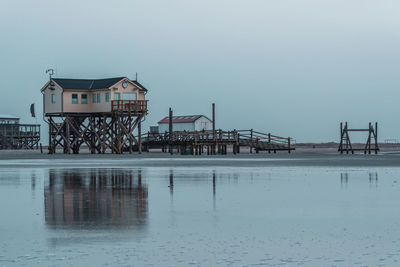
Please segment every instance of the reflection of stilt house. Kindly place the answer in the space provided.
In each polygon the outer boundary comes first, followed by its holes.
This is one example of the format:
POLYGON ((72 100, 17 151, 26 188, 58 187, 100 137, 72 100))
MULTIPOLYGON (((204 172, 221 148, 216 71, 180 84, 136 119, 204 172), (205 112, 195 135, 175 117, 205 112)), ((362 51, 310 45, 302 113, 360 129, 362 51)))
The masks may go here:
POLYGON ((67 79, 51 78, 41 90, 43 95, 44 113, 48 119, 49 129, 49 153, 55 153, 57 147, 63 148, 65 153, 79 153, 80 145, 86 145, 92 153, 104 153, 108 150, 114 153, 121 153, 125 150, 132 152, 135 145, 141 153, 141 122, 147 113, 147 101, 145 97, 147 90, 139 82, 123 77, 104 79, 67 79), (139 140, 132 134, 137 127, 139 140))
POLYGON ((62 170, 50 170, 48 183, 45 187, 44 191, 45 205, 45 219, 47 224, 55 227, 60 226, 83 227, 86 225, 93 227, 125 226, 130 227, 141 228, 147 224, 147 198, 148 194, 147 185, 142 183, 141 171, 123 170, 96 170, 92 169, 85 172, 84 170, 64 169, 62 170))
POLYGON ((40 125, 36 124, 19 124, 19 118, 9 115, 0 114, 0 149, 37 149, 40 139, 40 125))

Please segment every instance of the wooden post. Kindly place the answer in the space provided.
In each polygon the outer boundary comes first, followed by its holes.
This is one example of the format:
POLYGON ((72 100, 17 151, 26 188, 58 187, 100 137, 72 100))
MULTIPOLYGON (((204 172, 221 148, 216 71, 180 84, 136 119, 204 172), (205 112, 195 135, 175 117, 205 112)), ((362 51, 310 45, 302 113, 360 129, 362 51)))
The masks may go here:
POLYGON ((216 128, 215 117, 215 103, 212 103, 212 124, 213 136, 213 140, 214 146, 212 146, 212 154, 215 155, 216 151, 215 152, 216 148, 217 139, 216 136, 216 130, 215 126, 216 128))
POLYGON ((139 120, 137 128, 138 126, 138 153, 141 154, 142 154, 142 143, 141 128, 141 118, 142 117, 138 118, 139 120))
MULTIPOLYGON (((128 137, 129 149, 129 154, 132 154, 133 152, 133 141, 131 136, 128 137)), ((129 133, 131 133, 132 127, 132 118, 130 115, 128 118, 128 122, 129 126, 128 129, 129 133)), ((130 101, 129 104, 130 106, 130 101)))
POLYGON ((95 118, 91 116, 90 118, 89 116, 90 132, 90 146, 91 154, 95 154, 95 130, 96 132, 95 125, 95 118))
POLYGON ((345 122, 343 130, 343 135, 347 136, 346 137, 345 144, 345 151, 348 155, 349 150, 348 152, 348 141, 347 134, 348 136, 347 127, 347 122, 345 122))
POLYGON ((343 154, 343 124, 344 123, 340 122, 340 140, 339 149, 341 154, 343 154))
POLYGON ((371 154, 371 135, 373 132, 372 124, 373 123, 369 122, 369 128, 368 143, 368 154, 371 154))
POLYGON ((240 133, 237 133, 237 137, 236 141, 237 145, 237 153, 240 153, 240 133))
POLYGON ((101 122, 102 122, 101 126, 101 130, 102 144, 102 154, 105 154, 106 146, 105 141, 106 143, 106 134, 105 130, 107 118, 104 116, 101 122))
POLYGON ((290 146, 291 145, 290 141, 290 137, 288 137, 288 153, 290 154, 291 153, 290 146))
POLYGON ((173 112, 171 108, 169 108, 169 153, 172 155, 173 154, 172 143, 173 124, 172 122, 173 112))
POLYGON ((49 120, 49 139, 48 150, 48 154, 53 154, 52 143, 52 118, 50 115, 49 120))
POLYGON ((70 119, 68 116, 65 120, 65 136, 66 138, 64 147, 64 151, 68 154, 70 154, 70 148, 71 150, 70 145, 70 119))
POLYGON ((253 129, 251 129, 250 132, 251 139, 250 142, 250 153, 253 153, 253 129))
POLYGON ((378 146, 378 124, 376 121, 375 126, 375 154, 377 154, 379 149, 378 146))

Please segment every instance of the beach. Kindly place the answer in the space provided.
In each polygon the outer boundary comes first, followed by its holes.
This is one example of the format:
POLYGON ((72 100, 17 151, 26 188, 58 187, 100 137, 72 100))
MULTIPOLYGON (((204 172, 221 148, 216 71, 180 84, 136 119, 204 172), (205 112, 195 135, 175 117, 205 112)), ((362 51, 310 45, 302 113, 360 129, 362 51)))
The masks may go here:
POLYGON ((340 154, 333 148, 314 149, 306 148, 304 149, 298 149, 290 154, 286 152, 270 153, 253 153, 243 152, 239 154, 216 155, 212 156, 204 155, 184 155, 155 152, 145 152, 140 155, 136 152, 131 154, 127 153, 121 154, 90 154, 87 150, 80 154, 64 154, 60 153, 52 154, 41 153, 36 150, 4 150, 0 151, 0 167, 66 167, 92 166, 97 167, 182 167, 209 166, 256 167, 280 167, 297 166, 322 167, 400 167, 400 152, 394 150, 390 150, 376 154, 340 154))

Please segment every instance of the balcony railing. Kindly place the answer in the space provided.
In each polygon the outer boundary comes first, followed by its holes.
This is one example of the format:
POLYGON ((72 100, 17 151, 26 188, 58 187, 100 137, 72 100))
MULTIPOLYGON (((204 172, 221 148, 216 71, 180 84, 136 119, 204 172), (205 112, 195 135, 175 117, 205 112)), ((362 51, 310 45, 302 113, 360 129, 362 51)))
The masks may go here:
POLYGON ((112 100, 111 103, 111 108, 112 112, 118 112, 134 114, 143 113, 147 113, 147 104, 148 100, 112 100))

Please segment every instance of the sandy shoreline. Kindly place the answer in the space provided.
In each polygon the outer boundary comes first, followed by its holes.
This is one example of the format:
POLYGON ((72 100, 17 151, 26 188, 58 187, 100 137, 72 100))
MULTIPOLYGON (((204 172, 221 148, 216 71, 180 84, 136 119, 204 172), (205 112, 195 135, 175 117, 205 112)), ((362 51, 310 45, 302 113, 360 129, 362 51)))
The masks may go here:
POLYGON ((348 155, 341 155, 334 151, 326 150, 298 150, 292 154, 284 153, 270 154, 266 153, 252 154, 246 153, 210 156, 204 155, 200 156, 184 155, 170 155, 166 153, 161 153, 153 152, 140 155, 136 153, 119 155, 113 154, 94 154, 84 153, 76 155, 54 154, 55 155, 42 154, 38 151, 26 151, 18 150, 0 151, 0 168, 16 167, 14 168, 37 167, 104 167, 108 168, 113 167, 203 167, 211 166, 240 167, 298 167, 302 166, 309 167, 400 167, 400 154, 394 152, 366 155, 362 154, 348 155))

